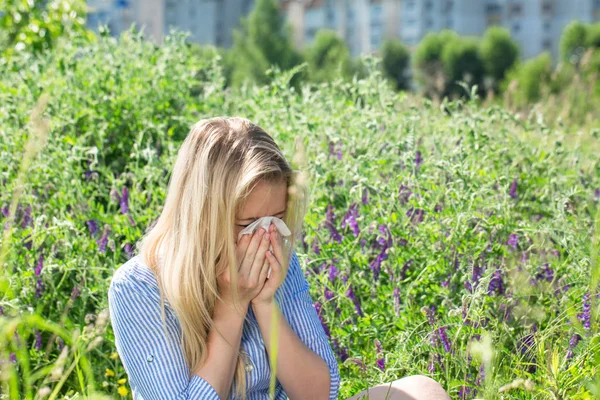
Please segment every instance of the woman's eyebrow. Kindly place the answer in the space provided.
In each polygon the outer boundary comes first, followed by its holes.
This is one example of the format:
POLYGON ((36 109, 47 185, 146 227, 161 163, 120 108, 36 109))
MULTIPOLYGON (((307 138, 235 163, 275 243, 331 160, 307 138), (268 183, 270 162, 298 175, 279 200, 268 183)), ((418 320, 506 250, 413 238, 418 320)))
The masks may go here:
MULTIPOLYGON (((252 220, 256 220, 259 218, 255 217, 248 217, 246 218, 239 218, 240 221, 252 220)), ((272 215, 277 215, 285 213, 286 209, 283 210, 272 215)))

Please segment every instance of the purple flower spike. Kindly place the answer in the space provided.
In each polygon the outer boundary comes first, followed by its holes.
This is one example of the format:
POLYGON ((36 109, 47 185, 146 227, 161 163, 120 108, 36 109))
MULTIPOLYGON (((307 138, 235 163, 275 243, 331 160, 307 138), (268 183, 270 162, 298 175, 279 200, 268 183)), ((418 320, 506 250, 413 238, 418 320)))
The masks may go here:
POLYGON ((515 178, 512 183, 509 192, 509 196, 514 199, 516 199, 518 196, 517 189, 518 185, 518 181, 517 178, 515 178))
POLYGON ((314 305, 316 311, 319 319, 324 330, 328 337, 331 337, 329 329, 325 321, 323 320, 322 315, 322 307, 320 303, 319 302, 315 302, 314 305))
POLYGON ((334 298, 334 293, 327 287, 325 287, 324 292, 324 296, 327 301, 329 301, 334 298))
POLYGON ((44 286, 41 278, 38 278, 37 282, 36 283, 36 289, 35 298, 39 298, 41 295, 45 287, 44 286))
POLYGON ((385 370, 385 359, 384 355, 383 348, 380 341, 377 339, 375 339, 375 344, 377 353, 377 357, 378 357, 376 362, 379 369, 383 371, 385 370))
POLYGON ((43 268, 44 255, 41 253, 38 259, 38 262, 35 268, 35 276, 39 276, 40 275, 43 268))
POLYGON ((318 242, 315 240, 313 240, 312 247, 312 249, 315 254, 320 255, 320 250, 318 242))
POLYGON ((366 188, 363 189, 362 197, 362 201, 363 205, 367 205, 368 203, 368 189, 366 188))
POLYGON ((336 268, 334 264, 330 264, 329 269, 329 279, 332 284, 336 281, 335 280, 339 274, 339 272, 337 268, 336 268))
POLYGON ((420 151, 416 151, 415 158, 415 165, 417 169, 419 169, 423 161, 422 160, 422 156, 420 151))
POLYGON ((590 294, 588 291, 583 297, 583 312, 578 314, 578 318, 583 324, 583 328, 586 330, 590 330, 591 324, 591 309, 590 294))
POLYGON ((440 340, 443 345, 445 351, 448 353, 451 351, 451 346, 446 332, 447 328, 447 327, 444 326, 437 329, 438 336, 440 340))
POLYGON ((554 279, 554 271, 550 268, 548 263, 544 263, 546 264, 543 264, 539 271, 535 276, 536 280, 545 280, 548 282, 552 282, 554 279))
POLYGON ((72 300, 74 300, 80 295, 80 291, 77 285, 75 285, 72 290, 72 292, 70 298, 72 300))
POLYGON ((505 293, 504 283, 501 271, 498 268, 493 274, 488 287, 488 295, 494 295, 492 294, 501 295, 505 293))
POLYGON ((411 192, 408 187, 402 184, 399 189, 399 200, 402 204, 406 204, 412 194, 412 190, 411 192))
POLYGON ((17 362, 16 353, 12 352, 14 353, 10 353, 10 361, 14 363, 16 363, 17 362))
POLYGON ((513 250, 517 250, 516 249, 518 245, 518 235, 514 233, 509 235, 509 238, 506 244, 512 247, 513 250))
POLYGON ((90 232, 90 235, 93 237, 97 235, 98 231, 98 225, 96 220, 92 219, 87 221, 86 222, 86 223, 90 232))
POLYGON ((600 188, 598 189, 596 189, 594 193, 595 200, 600 200, 600 188))
POLYGON ((361 318, 363 315, 361 308, 360 303, 358 299, 353 291, 351 286, 349 286, 346 295, 349 298, 353 301, 355 308, 356 312, 361 318))
POLYGON ((99 251, 103 254, 106 250, 106 248, 108 241, 108 236, 110 232, 110 230, 108 226, 106 226, 104 230, 103 234, 100 239, 96 240, 99 247, 99 251))
POLYGON ((127 214, 129 210, 128 202, 129 192, 127 187, 125 186, 122 190, 122 195, 119 202, 120 204, 121 213, 123 214, 127 214))
POLYGON ((431 375, 432 374, 435 372, 435 363, 433 359, 431 359, 428 365, 428 371, 431 375))
POLYGON ((573 334, 570 340, 569 347, 567 354, 567 359, 571 359, 573 356, 574 355, 573 350, 578 344, 579 342, 582 338, 579 334, 575 333, 577 334, 573 334))
POLYGON ((40 332, 36 329, 35 332, 35 348, 36 350, 40 350, 42 346, 42 336, 40 332))
POLYGON ((32 220, 31 215, 32 209, 31 205, 28 205, 25 209, 24 214, 23 212, 23 217, 21 225, 22 228, 25 228, 32 223, 32 220))

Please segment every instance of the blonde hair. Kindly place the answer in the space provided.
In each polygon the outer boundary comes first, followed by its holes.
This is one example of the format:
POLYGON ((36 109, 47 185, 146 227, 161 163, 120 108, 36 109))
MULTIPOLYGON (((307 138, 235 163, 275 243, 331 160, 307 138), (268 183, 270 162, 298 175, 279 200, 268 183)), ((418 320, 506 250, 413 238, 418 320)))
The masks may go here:
MULTIPOLYGON (((238 299, 234 232, 235 216, 254 187, 261 181, 273 183, 285 180, 288 190, 286 214, 283 219, 292 232, 287 254, 288 260, 301 229, 307 200, 306 186, 298 179, 299 171, 293 170, 270 135, 247 119, 238 117, 215 117, 195 123, 179 149, 170 179, 164 207, 157 221, 136 245, 144 263, 151 268, 157 279, 161 295, 161 315, 166 333, 165 298, 177 316, 182 330, 181 343, 185 359, 191 373, 205 363, 207 352, 207 336, 213 324, 212 315, 218 295, 217 276, 229 267, 234 299, 238 299)), ((246 399, 246 376, 244 354, 239 353, 233 384, 237 398, 246 399)))

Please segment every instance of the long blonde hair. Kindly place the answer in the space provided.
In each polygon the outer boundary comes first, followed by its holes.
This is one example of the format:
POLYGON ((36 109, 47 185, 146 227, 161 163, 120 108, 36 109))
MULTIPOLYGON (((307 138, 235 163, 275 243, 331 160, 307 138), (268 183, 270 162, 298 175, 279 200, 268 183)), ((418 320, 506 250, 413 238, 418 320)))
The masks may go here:
MULTIPOLYGON (((158 219, 136 246, 143 262, 155 273, 161 294, 161 314, 166 333, 165 298, 178 317, 182 332, 180 344, 191 374, 205 362, 207 354, 207 337, 213 323, 212 316, 218 295, 217 276, 229 267, 234 296, 237 300, 237 274, 234 235, 235 216, 254 187, 259 181, 274 182, 285 181, 288 187, 287 208, 284 220, 292 232, 289 247, 289 256, 299 235, 306 206, 307 192, 299 177, 299 171, 293 170, 270 135, 247 119, 238 117, 215 117, 195 123, 179 149, 170 179, 164 207, 158 219)), ((238 351, 238 360, 233 382, 237 398, 246 399, 245 355, 238 351)))

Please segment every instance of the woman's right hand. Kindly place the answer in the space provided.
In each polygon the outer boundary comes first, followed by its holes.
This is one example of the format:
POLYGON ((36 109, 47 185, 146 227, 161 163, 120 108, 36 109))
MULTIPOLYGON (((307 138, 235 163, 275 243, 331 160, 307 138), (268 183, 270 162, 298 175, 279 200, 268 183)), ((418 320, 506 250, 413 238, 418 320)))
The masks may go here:
MULTIPOLYGON (((270 244, 269 234, 262 227, 251 235, 243 235, 237 244, 236 249, 236 254, 238 273, 238 282, 237 286, 239 295, 239 300, 245 311, 250 302, 261 290, 264 285, 267 275, 269 267, 269 263, 266 254, 270 244)), ((229 269, 228 267, 218 278, 219 293, 224 303, 229 305, 233 305, 233 300, 229 269)))

